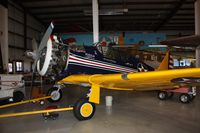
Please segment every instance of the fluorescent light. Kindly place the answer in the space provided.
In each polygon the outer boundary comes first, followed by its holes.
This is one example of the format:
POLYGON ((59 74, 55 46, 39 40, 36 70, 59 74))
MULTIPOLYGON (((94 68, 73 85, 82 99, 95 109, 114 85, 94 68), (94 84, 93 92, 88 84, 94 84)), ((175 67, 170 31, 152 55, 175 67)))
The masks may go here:
MULTIPOLYGON (((128 12, 128 9, 127 8, 123 8, 121 9, 100 9, 99 11, 99 15, 123 15, 123 14, 128 12)), ((90 10, 84 10, 83 13, 84 11, 84 15, 92 15, 92 11, 90 10)))
POLYGON ((155 48, 159 47, 163 47, 166 48, 168 46, 166 45, 148 45, 148 47, 155 48))
POLYGON ((183 47, 179 46, 173 46, 173 48, 180 49, 186 49, 191 50, 195 50, 195 48, 193 47, 187 47, 181 46, 183 47))

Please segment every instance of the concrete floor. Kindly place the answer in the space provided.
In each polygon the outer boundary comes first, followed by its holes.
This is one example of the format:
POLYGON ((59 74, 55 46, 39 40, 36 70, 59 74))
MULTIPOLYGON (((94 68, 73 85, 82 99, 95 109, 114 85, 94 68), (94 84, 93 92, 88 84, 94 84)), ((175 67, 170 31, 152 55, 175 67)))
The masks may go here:
MULTIPOLYGON (((57 120, 45 120, 39 115, 26 116, 20 117, 4 118, 0 119, 0 133, 67 133, 122 133, 178 133, 200 133, 200 97, 197 96, 193 102, 189 104, 183 104, 178 102, 177 97, 174 97, 173 99, 165 101, 161 101, 157 99, 155 93, 151 92, 119 92, 103 91, 101 102, 101 104, 97 106, 96 112, 94 116, 91 120, 85 121, 79 121, 74 117, 72 112, 62 112, 57 120), (113 95, 114 99, 112 108, 106 108, 104 100, 104 95, 113 95)), ((85 91, 73 86, 67 86, 71 89, 64 89, 64 97, 60 103, 55 103, 61 107, 68 106, 76 101, 85 91)), ((21 105, 17 107, 14 107, 6 109, 1 109, 0 113, 11 113, 19 111, 24 111, 32 109, 41 109, 50 104, 47 101, 46 104, 42 106, 38 104, 21 105)))

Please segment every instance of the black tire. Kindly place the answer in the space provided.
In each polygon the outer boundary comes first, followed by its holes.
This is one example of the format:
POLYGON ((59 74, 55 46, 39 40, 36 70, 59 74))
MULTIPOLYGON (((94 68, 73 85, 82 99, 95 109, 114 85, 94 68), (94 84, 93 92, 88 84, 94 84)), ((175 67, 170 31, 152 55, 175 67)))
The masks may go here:
POLYGON ((180 93, 179 100, 181 103, 189 103, 191 100, 190 95, 185 93, 182 93, 181 95, 180 93))
POLYGON ((23 100, 24 98, 24 93, 20 91, 16 91, 15 93, 14 91, 13 98, 14 102, 19 102, 23 100))
POLYGON ((81 121, 84 120, 88 120, 92 118, 94 116, 96 108, 94 103, 89 102, 87 97, 86 99, 85 97, 85 99, 80 99, 75 103, 73 111, 74 115, 77 119, 81 121), (82 111, 86 111, 85 114, 86 112, 85 117, 82 111))
POLYGON ((48 99, 49 102, 59 102, 62 98, 62 92, 60 88, 59 92, 57 87, 53 87, 49 89, 47 93, 47 96, 50 96, 54 94, 56 95, 48 99))
POLYGON ((170 99, 174 96, 174 92, 168 92, 168 98, 170 99))
POLYGON ((157 96, 158 98, 158 99, 162 100, 166 100, 168 97, 168 93, 165 91, 159 91, 157 96))

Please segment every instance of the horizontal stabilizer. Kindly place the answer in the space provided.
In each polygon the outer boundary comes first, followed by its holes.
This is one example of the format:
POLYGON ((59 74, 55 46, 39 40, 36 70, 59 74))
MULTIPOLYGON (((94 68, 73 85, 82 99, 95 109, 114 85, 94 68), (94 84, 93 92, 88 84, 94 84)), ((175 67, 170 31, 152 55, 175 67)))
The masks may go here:
POLYGON ((196 83, 200 83, 200 78, 188 77, 184 77, 180 78, 176 78, 171 80, 172 83, 180 83, 189 84, 196 83))

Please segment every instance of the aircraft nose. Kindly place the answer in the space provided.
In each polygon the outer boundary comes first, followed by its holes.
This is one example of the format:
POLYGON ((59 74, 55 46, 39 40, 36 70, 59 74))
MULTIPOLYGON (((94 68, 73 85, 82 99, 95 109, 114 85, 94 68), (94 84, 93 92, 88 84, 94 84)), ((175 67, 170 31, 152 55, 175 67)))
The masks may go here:
POLYGON ((46 75, 51 76, 55 76, 57 75, 66 69, 67 69, 67 65, 69 54, 69 49, 68 45, 63 44, 55 41, 52 41, 52 37, 51 36, 47 43, 47 46, 41 51, 39 61, 38 59, 37 65, 37 69, 39 74, 43 76, 46 75))

